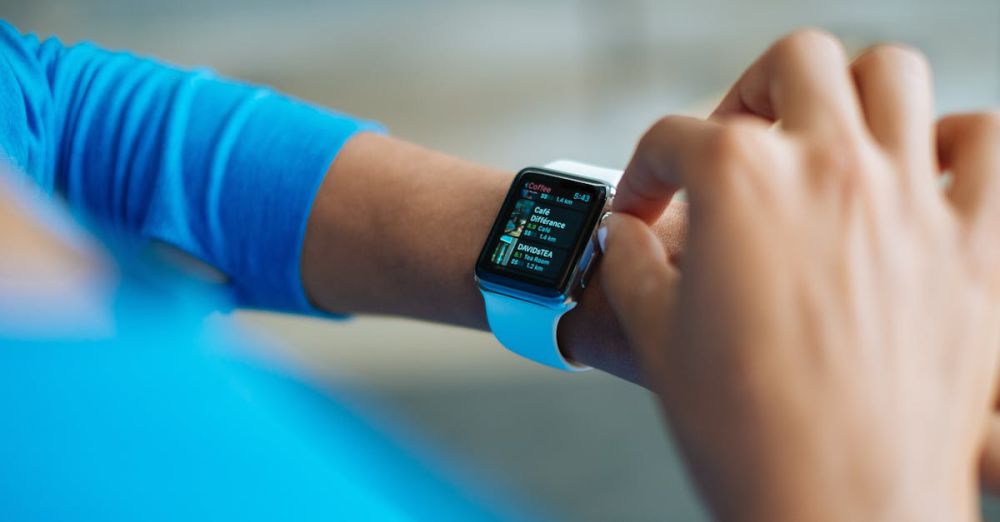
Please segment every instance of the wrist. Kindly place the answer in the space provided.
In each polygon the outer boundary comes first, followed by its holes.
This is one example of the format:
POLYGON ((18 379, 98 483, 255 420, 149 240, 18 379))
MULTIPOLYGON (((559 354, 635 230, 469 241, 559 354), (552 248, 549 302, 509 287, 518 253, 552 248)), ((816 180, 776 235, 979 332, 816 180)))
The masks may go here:
POLYGON ((385 136, 360 134, 344 145, 323 182, 310 215, 302 256, 302 279, 311 300, 322 309, 332 312, 395 315, 481 329, 487 328, 482 300, 473 281, 473 269, 478 251, 501 204, 513 174, 477 165, 385 136))
POLYGON ((558 343, 565 357, 575 362, 598 369, 634 383, 640 383, 638 368, 630 347, 624 338, 620 327, 606 300, 601 283, 600 264, 593 273, 587 286, 581 294, 577 306, 563 317, 558 326, 558 343))
MULTIPOLYGON (((637 356, 632 351, 606 298, 601 280, 603 268, 598 259, 598 264, 580 298, 578 306, 567 314, 560 323, 558 332, 560 345, 567 357, 577 362, 600 369, 608 373, 644 386, 637 356)), ((686 231, 686 203, 673 201, 653 228, 672 262, 678 262, 686 231)))

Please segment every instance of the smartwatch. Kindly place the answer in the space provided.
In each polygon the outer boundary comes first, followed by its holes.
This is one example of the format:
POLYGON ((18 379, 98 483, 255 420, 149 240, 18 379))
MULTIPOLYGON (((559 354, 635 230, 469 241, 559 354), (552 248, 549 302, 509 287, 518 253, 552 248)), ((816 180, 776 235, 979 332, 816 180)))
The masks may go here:
POLYGON ((554 368, 570 371, 582 371, 590 368, 568 360, 558 346, 557 329, 560 318, 575 306, 599 251, 597 244, 597 230, 609 213, 611 202, 622 172, 561 159, 541 167, 529 167, 520 171, 514 179, 475 266, 475 280, 483 296, 490 328, 500 343, 521 356, 554 368))

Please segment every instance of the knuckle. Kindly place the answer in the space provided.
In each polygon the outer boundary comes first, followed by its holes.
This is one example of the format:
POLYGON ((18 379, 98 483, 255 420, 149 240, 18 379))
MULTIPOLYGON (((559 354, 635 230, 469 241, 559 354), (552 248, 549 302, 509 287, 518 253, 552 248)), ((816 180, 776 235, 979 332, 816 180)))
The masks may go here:
POLYGON ((706 145, 706 153, 713 157, 729 157, 740 153, 744 147, 743 140, 745 139, 743 133, 740 129, 733 126, 725 126, 720 128, 712 134, 706 145))
POLYGON ((723 170, 729 170, 732 165, 744 158, 749 145, 747 133, 738 127, 732 126, 725 126, 715 131, 705 145, 704 158, 718 168, 723 166, 723 170))
POLYGON ((802 57, 808 59, 814 59, 818 56, 843 55, 844 51, 840 40, 830 32, 815 28, 807 28, 795 31, 783 37, 776 43, 774 48, 777 54, 787 57, 802 57))
POLYGON ((993 110, 980 112, 947 116, 939 121, 939 127, 941 134, 949 144, 943 151, 950 156, 956 156, 964 154, 968 151, 985 150, 1000 150, 1000 111, 993 110))
POLYGON ((672 128, 683 124, 684 120, 692 119, 688 116, 673 114, 669 114, 660 117, 654 122, 650 129, 651 131, 659 129, 672 128))
POLYGON ((706 143, 703 155, 707 163, 705 173, 713 178, 714 183, 723 187, 731 187, 736 179, 745 177, 745 174, 752 171, 750 166, 765 145, 760 132, 755 127, 739 124, 731 124, 719 128, 706 143))
POLYGON ((995 110, 991 111, 986 111, 969 116, 967 123, 967 132, 994 141, 1000 142, 1000 111, 995 110))
POLYGON ((673 129, 677 128, 684 117, 673 115, 668 115, 661 117, 650 126, 639 140, 640 147, 656 147, 663 136, 670 134, 673 129))
POLYGON ((866 177, 863 174, 865 170, 864 161, 858 151, 850 147, 818 147, 810 150, 807 156, 808 172, 812 173, 812 178, 817 181, 823 186, 829 186, 843 187, 856 190, 866 187, 864 181, 866 177))
POLYGON ((942 118, 938 123, 938 135, 941 142, 939 149, 943 162, 951 166, 963 156, 975 156, 985 154, 994 154, 1000 150, 1000 111, 993 110, 980 112, 951 115, 942 118))
POLYGON ((915 48, 897 43, 887 43, 873 46, 861 54, 855 61, 856 68, 860 70, 881 69, 890 69, 918 77, 929 77, 931 73, 930 64, 924 54, 915 48))
POLYGON ((818 146, 809 148, 808 157, 811 165, 815 171, 840 173, 851 171, 857 161, 856 153, 851 147, 842 146, 818 146))

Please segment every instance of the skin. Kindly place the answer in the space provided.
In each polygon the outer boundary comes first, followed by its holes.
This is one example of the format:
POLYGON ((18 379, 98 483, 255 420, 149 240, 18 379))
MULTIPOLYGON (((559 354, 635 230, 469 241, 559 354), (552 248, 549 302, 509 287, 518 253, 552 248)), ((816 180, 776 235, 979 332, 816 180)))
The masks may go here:
MULTIPOLYGON (((656 125, 640 142, 617 206, 643 220, 614 219, 606 258, 576 308, 559 326, 560 341, 570 358, 639 383, 641 376, 620 324, 645 361, 646 385, 661 394, 697 477, 717 512, 728 518, 873 518, 875 514, 948 519, 971 514, 974 461, 985 438, 988 443, 981 467, 985 486, 1000 489, 1000 421, 980 418, 991 399, 995 339, 971 335, 993 320, 980 311, 994 305, 988 259, 996 253, 986 234, 986 209, 997 206, 988 173, 1000 171, 1000 124, 994 115, 948 117, 933 131, 927 65, 910 51, 894 47, 873 48, 847 68, 840 48, 825 35, 807 32, 782 40, 738 82, 709 123, 671 118, 656 125), (945 198, 930 195, 926 181, 940 167, 953 169, 958 178, 945 198), (694 194, 693 237, 686 241, 687 207, 675 201, 666 207, 671 191, 681 186, 694 194), (671 267, 685 247, 684 282, 671 267), (836 275, 829 260, 854 252, 836 275), (929 308, 892 306, 902 295, 929 308), (783 122, 777 132, 762 130, 778 118, 783 122), (823 86, 835 86, 838 94, 823 97, 823 86), (624 321, 616 320, 605 287, 624 321), (978 296, 988 304, 960 306, 978 296), (801 275, 798 286, 787 283, 789 274, 801 275), (909 483, 895 482, 904 467, 909 483), (862 303, 879 313, 859 314, 862 303), (828 267, 805 276, 806 267, 828 267), (907 253, 901 261, 886 253, 907 253)), ((362 133, 339 153, 313 205, 302 257, 303 282, 312 300, 327 311, 398 315, 486 330, 482 301, 472 281, 472 266, 514 174, 477 165, 390 138, 362 133)), ((0 268, 11 282, 27 274, 71 296, 92 290, 88 282, 108 271, 100 256, 69 249, 7 203, 0 192, 0 236, 9 247, 0 252, 0 268)))
POLYGON ((719 518, 730 520, 975 520, 978 514, 977 468, 990 425, 1000 351, 1000 269, 1000 118, 991 114, 963 115, 934 123, 929 67, 916 51, 896 46, 877 46, 849 64, 838 41, 825 33, 806 30, 779 41, 747 71, 710 121, 670 116, 657 123, 642 140, 622 182, 607 237, 604 286, 657 394, 703 495, 719 518), (675 190, 687 189, 690 219, 681 272, 672 266, 648 225, 656 221, 675 190), (951 189, 941 192, 935 176, 943 165, 955 175, 951 189))
MULTIPOLYGON (((309 220, 302 256, 302 281, 312 301, 327 311, 401 316, 484 330, 488 329, 483 301, 473 279, 473 269, 481 248, 515 174, 474 164, 393 138, 364 133, 351 140, 338 155, 320 189, 309 220)), ((600 281, 603 270, 598 267, 578 306, 564 317, 558 330, 560 342, 568 357, 633 382, 640 380, 635 361, 608 306, 600 281)), ((654 224, 658 238, 672 251, 680 251, 685 215, 683 206, 675 207, 654 224)))

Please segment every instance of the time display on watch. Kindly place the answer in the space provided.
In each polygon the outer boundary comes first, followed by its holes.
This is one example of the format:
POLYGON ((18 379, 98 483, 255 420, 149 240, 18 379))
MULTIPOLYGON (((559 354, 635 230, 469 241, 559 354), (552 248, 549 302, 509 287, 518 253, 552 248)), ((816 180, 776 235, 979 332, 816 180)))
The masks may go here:
POLYGON ((514 181, 477 265, 477 275, 481 277, 495 275, 517 282, 541 287, 549 291, 561 291, 578 260, 588 240, 606 200, 606 188, 598 183, 534 169, 525 169, 514 181))

